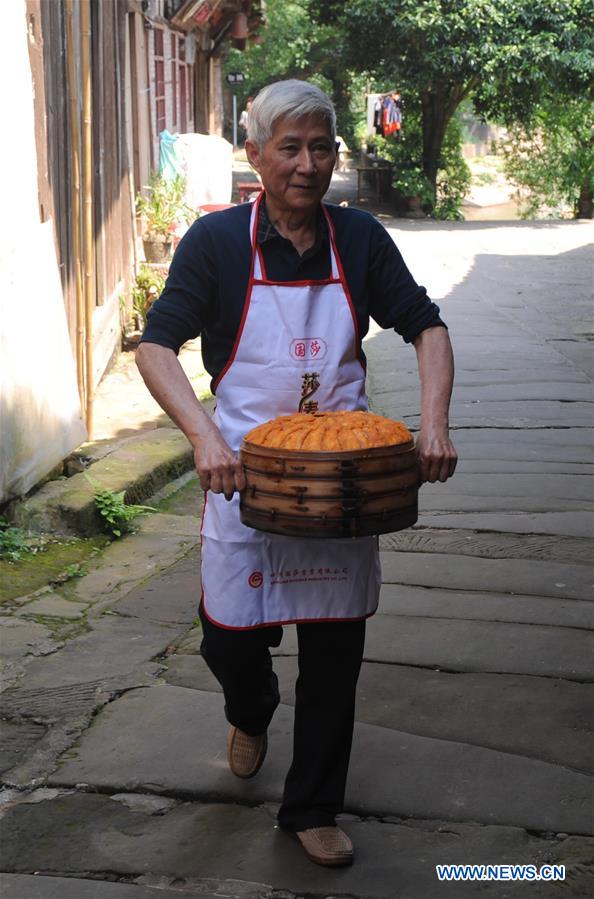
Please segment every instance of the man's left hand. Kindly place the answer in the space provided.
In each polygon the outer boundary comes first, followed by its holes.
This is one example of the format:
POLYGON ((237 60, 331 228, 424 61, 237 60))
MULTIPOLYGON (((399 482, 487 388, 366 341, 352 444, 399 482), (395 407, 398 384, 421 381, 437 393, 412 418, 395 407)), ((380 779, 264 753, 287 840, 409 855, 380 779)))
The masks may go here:
POLYGON ((437 481, 444 482, 454 474, 457 462, 457 454, 453 444, 447 433, 440 430, 421 428, 416 441, 416 450, 420 467, 420 478, 422 483, 428 482, 433 483, 437 481))

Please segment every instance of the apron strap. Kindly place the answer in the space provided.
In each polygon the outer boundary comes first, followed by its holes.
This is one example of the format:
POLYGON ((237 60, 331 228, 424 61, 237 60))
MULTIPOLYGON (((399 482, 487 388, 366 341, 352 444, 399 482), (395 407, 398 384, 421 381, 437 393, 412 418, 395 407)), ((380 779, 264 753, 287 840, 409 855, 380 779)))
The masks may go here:
POLYGON ((337 252, 335 242, 335 236, 334 225, 328 212, 325 206, 322 203, 322 209, 326 219, 329 235, 331 263, 331 278, 334 280, 342 280, 340 270, 337 259, 337 252))
MULTIPOLYGON (((258 280, 266 277, 264 273, 264 266, 260 247, 257 242, 257 227, 259 207, 264 197, 264 192, 261 192, 256 201, 252 203, 252 207, 250 219, 250 232, 252 248, 253 266, 253 279, 258 280)), ((335 238, 334 226, 330 215, 322 203, 322 209, 326 219, 329 233, 331 268, 330 276, 332 280, 342 280, 340 268, 338 262, 335 238)))
POLYGON ((256 280, 261 280, 265 276, 263 260, 261 254, 261 249, 257 241, 257 229, 260 204, 264 196, 264 192, 262 191, 256 201, 252 203, 252 207, 250 219, 250 234, 252 249, 253 269, 252 278, 256 280))

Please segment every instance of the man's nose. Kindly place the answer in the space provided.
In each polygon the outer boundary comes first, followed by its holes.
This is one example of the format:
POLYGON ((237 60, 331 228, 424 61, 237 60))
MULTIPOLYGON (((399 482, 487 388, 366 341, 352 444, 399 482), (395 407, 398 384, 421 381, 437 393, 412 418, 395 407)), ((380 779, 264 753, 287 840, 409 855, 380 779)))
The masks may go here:
POLYGON ((305 174, 313 174, 316 170, 315 160, 312 153, 307 147, 303 147, 298 156, 298 167, 301 172, 305 174))

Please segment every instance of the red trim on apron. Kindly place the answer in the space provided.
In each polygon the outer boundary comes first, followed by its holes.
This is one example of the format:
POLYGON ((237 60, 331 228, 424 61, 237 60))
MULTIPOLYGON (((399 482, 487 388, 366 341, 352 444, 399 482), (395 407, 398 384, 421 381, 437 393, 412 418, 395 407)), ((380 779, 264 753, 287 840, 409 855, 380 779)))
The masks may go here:
POLYGON ((222 629, 232 631, 248 631, 257 628, 285 626, 291 624, 320 623, 344 622, 365 620, 375 614, 376 609, 362 616, 357 617, 339 618, 311 618, 284 620, 273 622, 265 622, 261 624, 241 627, 223 624, 210 617, 207 611, 205 603, 206 598, 204 592, 202 592, 201 601, 204 614, 209 622, 222 629))
POLYGON ((344 289, 347 300, 352 316, 357 346, 357 353, 358 359, 364 372, 366 372, 366 361, 362 351, 362 343, 360 337, 359 326, 354 305, 344 273, 340 257, 337 250, 335 242, 335 232, 334 225, 327 210, 322 203, 322 208, 327 221, 332 249, 337 266, 339 275, 339 279, 344 289))
POLYGON ((280 287, 321 286, 334 283, 341 284, 340 278, 330 278, 330 279, 277 282, 266 279, 254 279, 254 285, 271 286, 280 287))

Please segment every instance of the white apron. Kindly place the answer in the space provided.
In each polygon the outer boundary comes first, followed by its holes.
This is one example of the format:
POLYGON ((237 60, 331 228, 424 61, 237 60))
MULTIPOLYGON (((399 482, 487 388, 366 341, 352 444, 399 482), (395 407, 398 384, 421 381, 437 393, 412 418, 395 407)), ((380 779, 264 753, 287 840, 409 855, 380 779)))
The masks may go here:
MULTIPOLYGON (((367 410, 364 367, 358 356, 359 343, 356 319, 335 244, 331 219, 324 208, 330 236, 331 276, 319 281, 277 282, 268 281, 256 237, 258 210, 263 194, 253 205, 250 223, 252 266, 243 317, 231 356, 216 384, 217 405, 214 419, 230 447, 237 452, 246 433, 255 426, 281 415, 300 411, 367 410)), ((270 535, 244 526, 239 520, 239 494, 230 501, 208 491, 202 526, 202 598, 205 615, 217 625, 235 629, 296 622, 355 619, 372 615, 377 608, 381 576, 376 538, 312 539, 270 535)))

